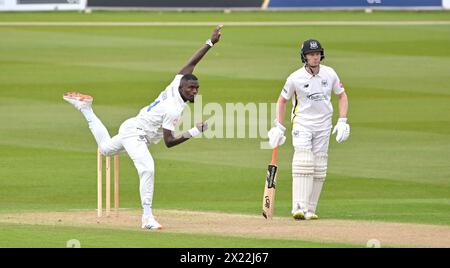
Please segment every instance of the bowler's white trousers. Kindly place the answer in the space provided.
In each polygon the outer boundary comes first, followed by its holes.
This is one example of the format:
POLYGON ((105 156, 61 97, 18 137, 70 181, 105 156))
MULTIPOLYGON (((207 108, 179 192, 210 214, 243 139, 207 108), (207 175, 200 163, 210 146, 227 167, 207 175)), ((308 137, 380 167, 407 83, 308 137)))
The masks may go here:
POLYGON ((153 193, 154 189, 154 161, 147 147, 147 140, 144 131, 136 126, 135 118, 130 118, 121 124, 118 135, 111 138, 106 128, 98 117, 91 110, 87 112, 82 111, 86 118, 90 129, 103 155, 115 155, 125 150, 132 160, 137 170, 140 180, 140 196, 142 206, 152 206, 153 193))

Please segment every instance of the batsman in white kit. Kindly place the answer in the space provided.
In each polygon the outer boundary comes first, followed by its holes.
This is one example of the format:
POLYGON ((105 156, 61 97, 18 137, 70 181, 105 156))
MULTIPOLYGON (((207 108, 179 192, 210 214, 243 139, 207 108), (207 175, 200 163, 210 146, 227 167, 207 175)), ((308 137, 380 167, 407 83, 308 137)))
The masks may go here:
POLYGON ((188 62, 178 73, 170 84, 159 95, 154 102, 141 109, 137 116, 123 122, 117 135, 111 138, 106 128, 94 112, 92 108, 93 97, 76 92, 66 92, 62 98, 73 105, 83 114, 96 141, 100 150, 103 155, 114 155, 126 151, 134 163, 140 179, 140 196, 143 209, 142 228, 147 229, 160 229, 163 227, 156 220, 152 211, 152 205, 154 185, 154 162, 147 145, 158 143, 162 137, 166 146, 171 147, 179 144, 207 130, 207 122, 196 123, 196 126, 179 136, 175 136, 175 126, 180 119, 187 102, 193 102, 199 90, 198 78, 192 74, 194 69, 197 64, 215 43, 219 42, 221 34, 222 25, 218 25, 214 30, 210 38, 191 58, 188 62))
POLYGON ((336 72, 330 67, 320 64, 326 55, 319 41, 312 39, 304 41, 300 53, 304 66, 293 73, 288 77, 277 102, 277 116, 274 127, 268 133, 270 146, 274 148, 282 145, 286 139, 284 134, 286 129, 283 124, 285 115, 287 101, 292 98, 293 109, 291 114, 292 128, 292 141, 294 148, 294 154, 292 162, 292 215, 295 220, 311 220, 318 219, 316 212, 318 202, 326 176, 328 159, 328 149, 332 126, 332 120, 333 108, 331 102, 331 91, 337 95, 339 108, 339 118, 331 134, 337 133, 335 140, 339 143, 346 141, 350 134, 350 128, 347 122, 348 99, 343 86, 336 72))

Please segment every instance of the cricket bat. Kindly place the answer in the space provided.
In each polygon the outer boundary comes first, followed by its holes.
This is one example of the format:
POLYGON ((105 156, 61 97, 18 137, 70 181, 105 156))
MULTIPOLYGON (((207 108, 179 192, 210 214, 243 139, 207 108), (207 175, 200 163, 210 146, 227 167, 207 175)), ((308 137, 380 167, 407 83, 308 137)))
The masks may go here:
POLYGON ((277 168, 276 161, 277 152, 277 148, 274 148, 273 151, 271 164, 268 165, 268 168, 264 191, 262 209, 262 215, 267 219, 272 219, 274 208, 275 193, 276 183, 277 168))

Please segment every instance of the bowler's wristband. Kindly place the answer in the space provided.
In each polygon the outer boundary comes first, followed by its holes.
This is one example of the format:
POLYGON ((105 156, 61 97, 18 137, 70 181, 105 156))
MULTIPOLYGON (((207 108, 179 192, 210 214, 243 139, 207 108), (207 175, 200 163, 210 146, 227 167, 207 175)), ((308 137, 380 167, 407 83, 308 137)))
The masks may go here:
POLYGON ((206 40, 205 44, 211 47, 215 46, 214 45, 211 40, 212 39, 207 39, 209 40, 206 40))
POLYGON ((200 134, 201 133, 199 129, 196 127, 191 128, 193 129, 188 130, 188 133, 192 136, 190 137, 194 137, 200 134))

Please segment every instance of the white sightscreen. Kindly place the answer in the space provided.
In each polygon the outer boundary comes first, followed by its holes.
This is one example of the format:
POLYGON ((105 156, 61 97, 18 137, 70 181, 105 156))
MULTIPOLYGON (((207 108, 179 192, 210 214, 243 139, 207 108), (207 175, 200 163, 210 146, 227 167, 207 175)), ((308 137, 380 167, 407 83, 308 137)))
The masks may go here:
POLYGON ((81 10, 85 9, 87 0, 0 0, 0 11, 33 11, 56 10, 81 10))

